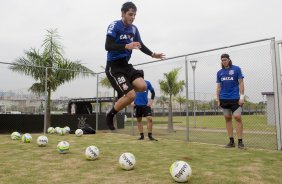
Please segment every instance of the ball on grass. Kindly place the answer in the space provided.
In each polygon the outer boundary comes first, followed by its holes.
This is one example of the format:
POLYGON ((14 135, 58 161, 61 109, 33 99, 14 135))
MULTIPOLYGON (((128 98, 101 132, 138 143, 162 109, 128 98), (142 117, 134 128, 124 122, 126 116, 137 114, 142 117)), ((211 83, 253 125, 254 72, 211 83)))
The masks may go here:
POLYGON ((68 133, 70 132, 70 127, 66 126, 64 128, 67 134, 68 133))
POLYGON ((20 140, 21 138, 21 136, 19 132, 13 132, 11 135, 11 139, 14 140, 20 140))
POLYGON ((177 161, 173 163, 170 167, 170 173, 173 179, 177 182, 187 182, 189 178, 190 178, 192 174, 192 170, 190 166, 187 162, 183 161, 177 161))
POLYGON ((37 138, 37 142, 38 146, 46 146, 48 142, 48 138, 44 135, 42 135, 37 138))
POLYGON ((58 152, 64 154, 68 152, 70 147, 70 144, 66 141, 60 141, 57 146, 57 148, 58 152))
POLYGON ((57 134, 60 135, 65 135, 66 134, 66 130, 63 128, 61 128, 56 131, 58 131, 57 134))
POLYGON ((98 158, 99 156, 99 149, 95 146, 91 146, 87 147, 85 151, 85 155, 87 160, 94 160, 98 158))
POLYGON ((55 127, 55 133, 58 134, 61 132, 61 128, 59 127, 55 127))
POLYGON ((53 127, 49 127, 47 130, 48 133, 50 134, 54 134, 55 133, 55 129, 53 127))
POLYGON ((26 143, 30 143, 32 140, 32 136, 28 133, 24 133, 26 134, 22 135, 22 142, 26 143))
POLYGON ((75 135, 79 137, 83 135, 83 130, 82 129, 78 129, 75 131, 75 135))
POLYGON ((119 164, 122 169, 126 170, 130 170, 134 168, 136 161, 135 156, 131 153, 126 152, 122 154, 119 159, 119 164))

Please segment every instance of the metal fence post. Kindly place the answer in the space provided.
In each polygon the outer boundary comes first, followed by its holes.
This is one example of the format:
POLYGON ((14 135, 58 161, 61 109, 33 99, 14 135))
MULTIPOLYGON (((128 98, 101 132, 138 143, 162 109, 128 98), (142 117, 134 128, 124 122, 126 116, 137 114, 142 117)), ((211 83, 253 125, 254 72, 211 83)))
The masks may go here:
POLYGON ((195 92, 195 81, 196 83, 195 78, 195 72, 197 61, 198 60, 191 60, 190 62, 192 67, 193 73, 193 112, 194 128, 196 128, 196 107, 195 92))
POLYGON ((98 104, 99 93, 98 95, 99 89, 98 90, 99 86, 99 74, 97 74, 96 77, 97 77, 96 92, 96 131, 98 131, 98 126, 99 120, 98 115, 99 117, 99 102, 98 104))
POLYGON ((281 40, 278 44, 278 42, 275 42, 275 39, 272 39, 271 42, 271 56, 273 75, 273 83, 274 91, 275 113, 275 117, 277 136, 277 148, 278 150, 282 150, 282 128, 281 124, 282 118, 282 105, 281 82, 281 68, 280 61, 279 46, 281 46, 282 42, 281 40))
POLYGON ((47 106, 48 100, 47 87, 48 73, 48 69, 49 68, 45 67, 45 106, 44 121, 44 131, 43 129, 44 133, 43 131, 44 135, 46 132, 47 126, 46 128, 47 124, 47 106))
POLYGON ((185 56, 185 81, 186 97, 186 140, 189 141, 189 99, 188 84, 188 71, 187 56, 185 56))

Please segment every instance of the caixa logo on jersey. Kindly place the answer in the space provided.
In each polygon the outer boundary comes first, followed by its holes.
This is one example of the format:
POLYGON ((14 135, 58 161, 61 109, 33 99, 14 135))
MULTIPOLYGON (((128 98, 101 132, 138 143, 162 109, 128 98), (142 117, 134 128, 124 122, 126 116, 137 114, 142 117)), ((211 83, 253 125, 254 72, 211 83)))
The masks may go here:
POLYGON ((120 36, 120 40, 124 40, 129 39, 132 41, 133 41, 133 37, 130 35, 123 34, 121 35, 120 36))

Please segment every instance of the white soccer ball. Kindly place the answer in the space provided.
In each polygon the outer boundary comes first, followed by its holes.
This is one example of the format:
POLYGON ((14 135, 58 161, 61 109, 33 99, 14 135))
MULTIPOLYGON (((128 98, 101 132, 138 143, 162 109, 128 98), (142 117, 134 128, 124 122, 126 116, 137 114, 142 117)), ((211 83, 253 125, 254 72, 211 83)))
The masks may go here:
POLYGON ((65 135, 66 134, 66 130, 64 128, 60 128, 60 131, 59 128, 57 134, 61 135, 65 135))
POLYGON ((70 144, 66 141, 62 141, 58 143, 57 148, 58 152, 63 154, 68 152, 69 150, 70 144))
POLYGON ((42 135, 38 137, 37 140, 37 144, 40 146, 46 146, 48 142, 48 138, 44 135, 42 135))
POLYGON ((70 132, 70 127, 66 126, 64 128, 67 134, 68 133, 70 132))
POLYGON ((81 136, 83 135, 83 130, 81 129, 77 129, 75 132, 76 136, 80 137, 81 136))
POLYGON ((19 132, 13 132, 11 135, 11 139, 14 140, 20 140, 21 138, 21 136, 19 132))
POLYGON ((94 160, 98 158, 99 156, 99 149, 95 146, 90 146, 86 148, 85 153, 86 159, 90 160, 94 160))
POLYGON ((60 128, 58 128, 54 131, 56 131, 56 134, 61 135, 62 135, 62 129, 60 128))
POLYGON ((22 142, 26 143, 30 143, 32 140, 32 136, 28 133, 24 133, 26 134, 22 135, 22 142))
POLYGON ((190 178, 192 174, 192 170, 190 166, 187 162, 183 161, 177 161, 173 163, 170 167, 170 173, 173 179, 177 182, 187 182, 189 178, 190 178))
POLYGON ((58 134, 61 132, 61 128, 59 127, 55 127, 55 133, 58 134))
POLYGON ((120 157, 119 160, 119 164, 122 169, 129 170, 133 169, 136 162, 135 157, 132 153, 131 153, 125 152, 127 153, 123 153, 120 157))
POLYGON ((48 133, 50 134, 54 134, 55 133, 55 129, 53 127, 49 127, 47 130, 48 133))

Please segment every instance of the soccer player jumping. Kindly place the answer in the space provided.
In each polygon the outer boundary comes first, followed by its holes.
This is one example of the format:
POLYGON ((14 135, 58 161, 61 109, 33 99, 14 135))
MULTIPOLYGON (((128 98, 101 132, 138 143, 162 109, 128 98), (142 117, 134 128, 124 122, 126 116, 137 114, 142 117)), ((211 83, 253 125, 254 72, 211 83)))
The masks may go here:
POLYGON ((154 58, 160 59, 164 59, 165 55, 162 53, 154 53, 147 48, 142 41, 138 30, 136 26, 132 24, 136 16, 137 8, 133 2, 127 2, 122 5, 121 11, 121 15, 122 19, 113 22, 108 26, 106 40, 105 48, 108 52, 107 53, 107 63, 105 71, 108 78, 113 88, 117 91, 118 95, 118 100, 114 105, 112 109, 107 113, 106 118, 107 124, 110 130, 115 130, 113 123, 113 118, 115 114, 134 101, 137 92, 141 92, 146 90, 146 84, 143 78, 144 75, 142 70, 136 70, 132 65, 128 63, 130 59, 133 49, 140 49, 144 53, 154 58))

